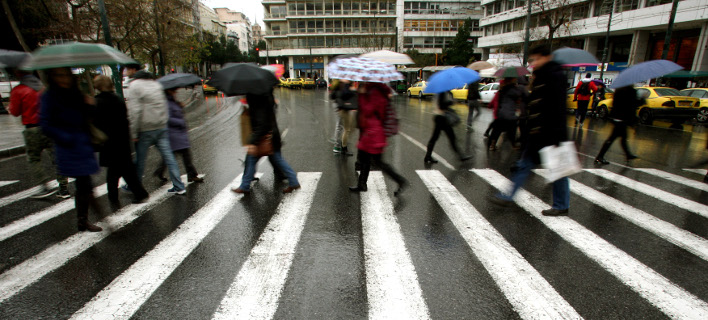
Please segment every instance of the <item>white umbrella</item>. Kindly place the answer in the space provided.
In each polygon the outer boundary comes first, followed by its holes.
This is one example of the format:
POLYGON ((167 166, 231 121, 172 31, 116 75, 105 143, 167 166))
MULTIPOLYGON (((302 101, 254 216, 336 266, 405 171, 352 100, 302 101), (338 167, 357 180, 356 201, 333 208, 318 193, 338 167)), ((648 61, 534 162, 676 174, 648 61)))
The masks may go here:
POLYGON ((381 51, 369 52, 371 53, 362 54, 361 57, 369 58, 375 60, 387 63, 394 65, 406 65, 415 63, 408 55, 387 50, 379 50, 381 51))

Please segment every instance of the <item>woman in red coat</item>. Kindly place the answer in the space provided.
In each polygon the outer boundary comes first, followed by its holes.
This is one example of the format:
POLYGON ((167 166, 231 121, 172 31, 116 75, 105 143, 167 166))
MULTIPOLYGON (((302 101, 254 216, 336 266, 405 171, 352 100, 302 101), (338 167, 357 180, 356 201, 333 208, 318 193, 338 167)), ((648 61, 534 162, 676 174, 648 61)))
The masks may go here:
POLYGON ((359 109, 359 117, 360 139, 357 147, 359 152, 358 156, 361 170, 357 186, 348 188, 353 192, 363 192, 367 191, 367 182, 372 162, 376 162, 381 170, 397 182, 399 186, 394 195, 399 195, 408 184, 405 178, 400 175, 389 165, 382 161, 382 154, 387 143, 383 124, 383 120, 385 116, 385 109, 390 103, 389 98, 390 88, 384 84, 380 83, 367 83, 359 87, 359 95, 358 99, 359 109))

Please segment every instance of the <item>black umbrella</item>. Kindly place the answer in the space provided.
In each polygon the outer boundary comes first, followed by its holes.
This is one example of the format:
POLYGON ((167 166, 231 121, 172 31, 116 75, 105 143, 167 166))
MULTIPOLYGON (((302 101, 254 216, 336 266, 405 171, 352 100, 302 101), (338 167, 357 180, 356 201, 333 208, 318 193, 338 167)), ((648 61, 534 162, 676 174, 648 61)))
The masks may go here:
POLYGON ((19 51, 0 49, 0 64, 8 68, 15 68, 19 66, 24 60, 30 56, 30 54, 25 52, 19 51))
POLYGON ((248 94, 266 94, 271 92, 274 86, 278 85, 281 82, 275 77, 274 73, 250 63, 237 63, 215 72, 209 84, 215 87, 226 94, 230 96, 248 94))
POLYGON ((157 80, 162 85, 165 90, 169 89, 189 87, 190 86, 196 85, 201 83, 201 78, 200 78, 193 74, 181 73, 172 73, 164 76, 157 80))

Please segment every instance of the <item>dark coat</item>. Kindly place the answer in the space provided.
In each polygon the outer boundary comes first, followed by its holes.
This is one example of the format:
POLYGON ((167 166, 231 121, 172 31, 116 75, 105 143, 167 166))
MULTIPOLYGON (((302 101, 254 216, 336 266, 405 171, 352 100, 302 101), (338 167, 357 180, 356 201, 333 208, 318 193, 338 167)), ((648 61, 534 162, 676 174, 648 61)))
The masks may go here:
POLYGON ((167 96, 169 115, 168 123, 170 146, 173 151, 181 150, 190 148, 187 125, 183 113, 183 109, 180 104, 176 102, 172 96, 168 95, 167 96))
POLYGON ((527 110, 529 115, 526 150, 528 152, 534 153, 534 158, 538 161, 538 151, 544 147, 551 145, 558 145, 560 142, 568 140, 568 136, 566 118, 566 79, 563 71, 561 65, 554 61, 550 61, 534 71, 531 92, 528 99, 527 110))
POLYGON ((131 140, 129 124, 126 105, 123 99, 111 92, 102 92, 96 96, 96 100, 97 106, 94 115, 94 125, 107 135, 108 139, 100 151, 100 155, 99 162, 101 166, 108 167, 118 165, 127 161, 132 161, 131 148, 131 140))
POLYGON ((88 123, 90 113, 93 107, 85 103, 83 95, 76 89, 69 89, 51 88, 42 95, 41 102, 40 122, 43 133, 55 141, 55 157, 58 171, 60 175, 75 177, 88 176, 96 173, 99 169, 94 153, 94 149, 92 145, 88 123))
POLYGON ((473 82, 469 84, 468 85, 468 91, 467 100, 477 100, 481 99, 481 97, 479 91, 479 83, 477 82, 473 82))
POLYGON ((623 87, 616 90, 613 97, 613 106, 610 117, 624 122, 629 125, 633 125, 636 120, 636 109, 644 104, 645 104, 645 99, 637 97, 637 90, 631 86, 626 87, 623 87))
POLYGON ((279 151, 281 148, 281 139, 277 124, 275 112, 275 101, 271 90, 271 94, 263 95, 247 94, 246 98, 249 106, 250 120, 252 132, 249 140, 249 144, 257 145, 267 134, 272 133, 272 142, 274 151, 279 151))
POLYGON ((525 105, 528 94, 523 86, 514 84, 509 86, 505 86, 499 91, 498 112, 498 117, 504 120, 516 120, 519 118, 516 114, 517 108, 522 114, 525 110, 525 105))
POLYGON ((351 90, 351 83, 346 83, 340 82, 337 86, 333 91, 330 97, 334 99, 337 105, 337 109, 344 110, 358 110, 358 100, 356 91, 351 90))
POLYGON ((387 144, 383 123, 385 115, 385 108, 389 105, 388 95, 390 91, 386 85, 378 83, 368 83, 366 86, 366 93, 360 94, 358 98, 359 110, 359 117, 360 139, 357 148, 370 154, 382 154, 384 149, 387 144))

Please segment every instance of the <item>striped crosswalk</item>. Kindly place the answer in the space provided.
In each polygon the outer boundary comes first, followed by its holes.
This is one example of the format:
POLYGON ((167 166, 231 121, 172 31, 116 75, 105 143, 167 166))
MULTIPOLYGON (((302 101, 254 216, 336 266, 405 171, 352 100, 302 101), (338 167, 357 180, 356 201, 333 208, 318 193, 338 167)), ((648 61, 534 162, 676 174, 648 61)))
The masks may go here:
MULTIPOLYGON (((297 253, 309 223, 317 222, 318 202, 331 192, 324 187, 325 172, 302 172, 297 175, 302 188, 293 193, 270 198, 273 194, 255 196, 247 201, 229 189, 242 179, 237 177, 222 189, 216 190, 172 229, 107 279, 95 280, 87 294, 46 298, 79 299, 67 314, 73 319, 120 319, 141 318, 140 311, 151 307, 160 291, 185 275, 176 271, 189 259, 196 259, 198 248, 237 212, 247 212, 254 203, 271 202, 274 209, 238 264, 224 267, 234 271, 216 287, 220 298, 206 302, 209 313, 197 317, 217 319, 279 319, 290 286, 302 285, 301 281, 293 281, 292 269, 315 258, 297 253)), ((588 295, 604 293, 592 287, 569 288, 556 277, 563 277, 530 257, 535 245, 511 239, 501 223, 489 215, 492 205, 475 194, 480 190, 507 190, 511 180, 493 169, 472 169, 449 174, 434 170, 417 170, 405 196, 415 197, 416 204, 429 207, 408 208, 408 212, 440 216, 452 226, 446 237, 460 238, 461 250, 444 252, 473 260, 469 277, 491 284, 520 319, 574 319, 591 318, 577 300, 566 296, 569 290, 587 290, 588 295), (427 212, 431 207, 438 208, 436 212, 427 212)), ((572 203, 613 217, 676 250, 665 255, 680 253, 695 259, 687 262, 696 268, 708 265, 708 240, 705 231, 694 226, 708 226, 708 185, 701 181, 700 171, 678 170, 671 172, 650 168, 637 168, 629 172, 600 169, 587 169, 570 179, 572 203), (648 206, 635 204, 635 198, 650 199, 690 219, 692 224, 665 220, 648 206), (622 197, 615 195, 621 189, 622 197)), ((430 290, 430 266, 420 266, 415 236, 419 231, 399 215, 399 206, 388 188, 383 173, 374 171, 369 178, 368 191, 341 201, 357 207, 361 241, 361 279, 359 288, 341 288, 342 299, 350 299, 353 290, 361 292, 369 319, 433 319, 441 309, 485 300, 481 297, 461 299, 450 295, 445 306, 429 296, 445 293, 445 288, 430 290)), ((509 207, 506 212, 524 212, 528 215, 504 217, 533 222, 583 257, 585 261, 567 261, 578 268, 588 263, 643 302, 656 313, 677 319, 708 319, 708 305, 706 292, 687 285, 685 280, 637 257, 640 250, 655 250, 647 246, 627 247, 579 221, 572 211, 567 217, 548 217, 541 214, 549 205, 536 189, 520 189, 515 200, 517 207, 509 207)), ((142 223, 152 210, 164 205, 171 196, 165 191, 172 185, 166 184, 153 191, 147 203, 127 205, 97 223, 106 231, 95 233, 75 233, 58 242, 49 243, 38 253, 4 267, 0 260, 0 310, 13 310, 15 304, 43 294, 34 289, 53 274, 82 274, 72 262, 89 253, 97 258, 110 254, 96 247, 115 247, 114 243, 125 243, 121 231, 142 223)), ((0 246, 28 239, 27 233, 73 210, 71 199, 55 203, 0 226, 0 246)), ((27 190, 1 198, 0 206, 25 201, 27 190)), ((106 196, 105 184, 93 190, 98 197, 106 196)), ((702 283, 708 281, 705 274, 691 274, 702 283)), ((11 311, 0 311, 0 318, 12 318, 11 311)), ((181 300, 199 299, 185 292, 181 300)), ((289 318, 300 318, 297 313, 284 313, 289 318)), ((540 177, 547 173, 543 170, 534 170, 540 177)), ((674 267, 680 272, 685 266, 678 264, 674 267)), ((613 319, 613 310, 603 313, 613 319)), ((320 318, 338 318, 321 314, 320 318)))

